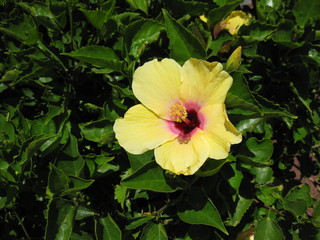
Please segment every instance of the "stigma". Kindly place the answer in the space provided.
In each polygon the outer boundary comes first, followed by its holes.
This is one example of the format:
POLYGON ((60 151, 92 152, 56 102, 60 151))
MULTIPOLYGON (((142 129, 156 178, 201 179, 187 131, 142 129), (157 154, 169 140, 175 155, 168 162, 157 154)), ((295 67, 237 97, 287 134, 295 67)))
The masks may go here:
POLYGON ((170 108, 170 114, 171 120, 175 121, 176 122, 181 122, 186 120, 187 118, 187 111, 185 107, 180 103, 176 103, 171 107, 170 108))

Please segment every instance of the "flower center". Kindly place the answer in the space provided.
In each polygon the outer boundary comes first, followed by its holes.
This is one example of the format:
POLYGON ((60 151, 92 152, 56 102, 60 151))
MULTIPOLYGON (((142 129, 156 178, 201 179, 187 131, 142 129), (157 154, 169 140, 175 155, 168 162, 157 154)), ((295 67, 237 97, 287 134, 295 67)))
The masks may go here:
POLYGON ((199 127, 200 129, 202 125, 202 115, 199 116, 198 109, 199 111, 198 106, 191 104, 187 104, 187 108, 183 105, 179 103, 176 103, 175 105, 170 108, 170 116, 173 121, 170 123, 171 129, 179 134, 178 137, 178 141, 181 143, 187 143, 190 141, 191 137, 195 132, 194 130, 199 127))
POLYGON ((180 134, 181 135, 186 136, 190 133, 196 128, 200 126, 200 123, 197 112, 193 109, 192 109, 188 111, 187 112, 187 117, 181 122, 175 122, 174 124, 175 128, 179 130, 180 134))
POLYGON ((181 122, 185 120, 187 116, 187 112, 185 107, 181 104, 179 103, 175 103, 175 105, 170 108, 170 115, 172 120, 176 122, 181 122))

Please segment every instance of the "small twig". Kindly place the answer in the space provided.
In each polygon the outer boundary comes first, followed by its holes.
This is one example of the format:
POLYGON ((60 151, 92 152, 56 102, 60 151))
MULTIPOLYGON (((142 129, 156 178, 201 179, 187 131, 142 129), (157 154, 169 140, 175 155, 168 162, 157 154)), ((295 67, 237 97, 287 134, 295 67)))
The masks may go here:
POLYGON ((32 240, 31 239, 24 225, 22 220, 20 218, 15 210, 14 209, 14 213, 16 217, 19 222, 19 224, 22 228, 24 233, 26 236, 28 240, 32 240))
MULTIPOLYGON (((263 202, 264 207, 270 210, 271 211, 275 212, 275 213, 280 215, 280 216, 284 217, 284 214, 280 211, 269 206, 264 203, 263 202)), ((260 203, 262 201, 259 201, 259 200, 255 198, 253 199, 256 203, 260 203)))

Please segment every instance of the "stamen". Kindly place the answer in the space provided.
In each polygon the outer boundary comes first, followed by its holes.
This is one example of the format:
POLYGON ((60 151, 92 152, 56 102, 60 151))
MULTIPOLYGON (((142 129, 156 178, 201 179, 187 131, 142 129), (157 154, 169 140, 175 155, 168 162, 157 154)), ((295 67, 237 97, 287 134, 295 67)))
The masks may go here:
POLYGON ((185 107, 181 104, 179 103, 175 103, 174 106, 170 107, 170 115, 172 120, 177 122, 181 122, 186 120, 187 116, 187 112, 185 107))

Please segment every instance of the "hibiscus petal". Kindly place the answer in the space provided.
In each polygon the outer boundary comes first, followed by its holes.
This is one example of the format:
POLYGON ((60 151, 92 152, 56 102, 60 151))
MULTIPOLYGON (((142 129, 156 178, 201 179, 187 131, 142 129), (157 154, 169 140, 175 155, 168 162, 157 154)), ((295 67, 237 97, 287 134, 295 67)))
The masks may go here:
POLYGON ((217 135, 210 132, 205 132, 206 140, 209 143, 210 147, 210 158, 217 159, 217 160, 224 159, 228 156, 230 149, 230 143, 224 139, 217 135))
POLYGON ((124 117, 116 120, 113 128, 120 145, 127 151, 133 154, 140 154, 157 147, 162 144, 175 138, 178 135, 169 130, 168 125, 166 121, 160 118, 151 111, 144 106, 139 104, 130 108, 126 113, 124 117))
POLYGON ((225 104, 216 104, 214 105, 209 105, 201 109, 200 112, 205 118, 205 123, 203 129, 206 134, 208 138, 207 140, 211 147, 210 157, 216 159, 223 159, 227 157, 230 149, 230 145, 233 144, 240 143, 242 139, 242 135, 232 124, 229 120, 226 111, 225 104))
POLYGON ((170 171, 176 174, 192 175, 201 167, 209 156, 209 145, 207 141, 204 133, 199 129, 191 138, 188 143, 181 143, 176 139, 172 141, 166 143, 155 149, 155 158, 157 162, 161 167, 170 171))
POLYGON ((227 93, 231 86, 233 81, 231 76, 227 72, 223 71, 223 67, 221 63, 215 62, 210 63, 206 61, 195 59, 190 59, 186 61, 182 68, 182 82, 181 89, 180 93, 184 102, 195 102, 203 106, 211 104, 220 104, 224 103, 227 93))
POLYGON ((171 59, 164 59, 161 61, 155 60, 145 63, 142 67, 137 68, 133 76, 133 81, 132 86, 134 94, 141 103, 154 112, 159 116, 166 119, 170 119, 170 107, 179 101, 179 95, 181 83, 181 67, 178 63, 171 59))
POLYGON ((231 144, 237 144, 241 142, 242 140, 242 133, 236 129, 232 123, 230 121, 227 115, 226 109, 224 106, 224 111, 226 119, 225 124, 225 128, 228 134, 229 134, 227 138, 231 144))

